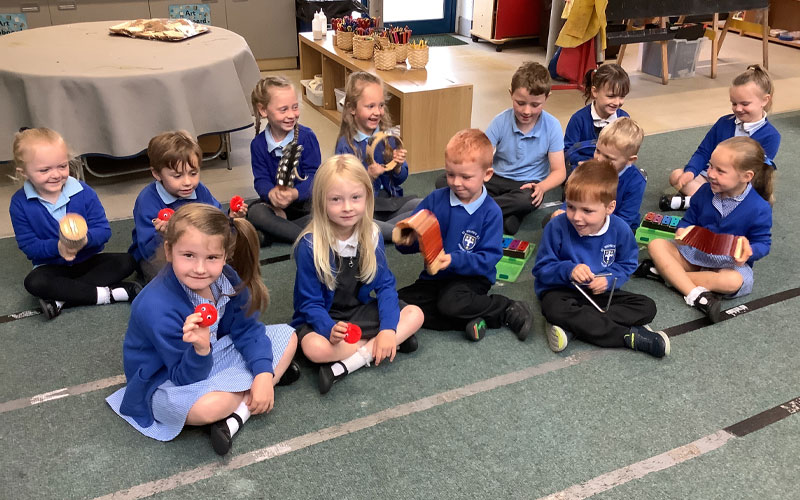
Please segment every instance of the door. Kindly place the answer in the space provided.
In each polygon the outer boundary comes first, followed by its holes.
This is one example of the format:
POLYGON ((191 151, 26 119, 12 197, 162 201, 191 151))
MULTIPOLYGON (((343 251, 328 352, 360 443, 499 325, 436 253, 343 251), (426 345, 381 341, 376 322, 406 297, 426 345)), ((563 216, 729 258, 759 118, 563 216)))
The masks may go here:
POLYGON ((455 31, 455 24, 456 0, 383 0, 383 21, 384 25, 406 26, 407 24, 414 34, 426 34, 451 33, 455 31))

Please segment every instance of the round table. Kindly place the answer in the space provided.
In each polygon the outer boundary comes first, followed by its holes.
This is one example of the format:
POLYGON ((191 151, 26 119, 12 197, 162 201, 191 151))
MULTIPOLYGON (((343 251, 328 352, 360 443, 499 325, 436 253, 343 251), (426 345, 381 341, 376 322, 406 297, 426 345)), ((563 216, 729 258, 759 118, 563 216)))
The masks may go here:
POLYGON ((253 125, 249 95, 260 77, 259 69, 247 44, 241 36, 219 27, 212 27, 210 32, 179 42, 168 42, 129 38, 109 34, 108 28, 121 21, 103 21, 38 28, 0 36, 0 52, 3 56, 0 66, 0 161, 12 160, 11 145, 14 133, 21 127, 48 127, 62 133, 75 155, 98 154, 127 158, 142 152, 152 137, 164 131, 182 129, 194 135, 229 132, 253 125))

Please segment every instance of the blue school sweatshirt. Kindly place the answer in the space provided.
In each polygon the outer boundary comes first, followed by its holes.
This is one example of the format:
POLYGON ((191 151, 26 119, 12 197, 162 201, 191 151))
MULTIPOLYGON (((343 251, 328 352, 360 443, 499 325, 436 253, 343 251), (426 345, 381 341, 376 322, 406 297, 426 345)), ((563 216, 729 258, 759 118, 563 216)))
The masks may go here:
MULTIPOLYGON (((391 197, 403 197, 403 192, 402 183, 407 179, 409 174, 407 162, 404 161, 398 174, 395 174, 391 171, 381 175, 373 181, 373 188, 376 198, 382 190, 391 197)), ((368 139, 360 141, 353 141, 357 151, 353 151, 347 142, 346 138, 340 136, 335 149, 335 154, 353 154, 360 158, 366 169, 371 163, 371 159, 367 159, 366 151, 368 139)), ((382 158, 384 147, 382 142, 376 146, 374 157, 380 159, 382 158)), ((395 144, 391 138, 390 139, 394 148, 395 144)))
MULTIPOLYGON (((268 194, 276 185, 276 174, 281 157, 269 152, 266 137, 267 130, 265 129, 252 140, 250 145, 252 169, 254 178, 254 188, 262 200, 269 201, 268 194)), ((302 178, 307 176, 307 180, 295 180, 294 188, 298 190, 298 201, 307 200, 311 195, 314 176, 321 162, 321 156, 319 143, 317 137, 311 129, 299 124, 298 131, 298 144, 303 147, 298 168, 298 172, 302 178)))
MULTIPOLYGON (((593 158, 594 151, 599 134, 594 127, 594 122, 591 113, 592 102, 586 106, 575 112, 571 117, 566 128, 564 138, 565 157, 569 165, 575 167, 580 162, 588 160, 593 158)), ((620 107, 616 111, 617 117, 629 117, 629 114, 620 107)))

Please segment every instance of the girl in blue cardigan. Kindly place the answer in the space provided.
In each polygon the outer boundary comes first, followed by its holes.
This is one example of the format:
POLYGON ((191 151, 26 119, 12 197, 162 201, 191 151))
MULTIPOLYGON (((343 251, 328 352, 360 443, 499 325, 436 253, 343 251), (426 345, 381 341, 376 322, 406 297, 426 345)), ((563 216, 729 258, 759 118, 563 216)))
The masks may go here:
POLYGON ((652 240, 648 247, 652 262, 644 261, 636 274, 654 278, 653 265, 658 275, 684 295, 686 303, 699 309, 715 322, 722 318, 720 311, 720 297, 736 297, 749 294, 753 287, 753 263, 769 253, 771 240, 774 165, 757 141, 748 137, 734 137, 721 142, 714 150, 708 163, 707 182, 702 184, 694 196, 698 203, 692 203, 679 224, 676 237, 684 233, 688 225, 695 225, 719 234, 731 234, 744 237, 743 252, 739 258, 710 254, 688 245, 679 245, 677 241, 662 239, 652 240))
POLYGON ((86 184, 69 175, 69 157, 67 145, 58 132, 45 128, 23 130, 16 134, 13 144, 14 163, 18 174, 25 179, 24 185, 12 196, 9 211, 18 246, 33 263, 34 268, 25 278, 24 285, 27 291, 38 299, 44 315, 49 319, 58 315, 64 306, 100 304, 132 300, 141 288, 137 283, 121 281, 134 272, 135 262, 130 255, 122 253, 101 253, 111 234, 110 226, 97 194, 86 184), (88 231, 81 248, 67 247, 60 240, 59 222, 67 213, 78 214, 86 220, 88 231))
POLYGON ((252 414, 269 412, 274 406, 273 385, 293 383, 299 376, 299 369, 292 361, 297 342, 293 329, 287 325, 265 325, 259 321, 259 313, 267 307, 268 293, 260 275, 258 259, 258 238, 252 225, 242 218, 230 219, 217 208, 206 204, 195 203, 181 206, 171 218, 164 237, 164 246, 168 264, 143 290, 133 305, 123 347, 123 359, 127 385, 107 398, 109 405, 130 424, 146 436, 166 442, 176 437, 185 425, 210 425, 211 444, 216 453, 223 455, 229 452, 233 436, 252 414), (218 312, 211 325, 200 324, 203 318, 195 309, 202 304, 212 304, 218 312))
POLYGON ((261 234, 263 247, 274 241, 289 243, 294 242, 310 218, 310 197, 315 173, 321 161, 320 147, 316 136, 310 128, 299 125, 300 110, 295 87, 283 76, 271 76, 261 79, 251 93, 256 135, 250 145, 254 187, 260 198, 249 209, 247 217, 261 234), (277 170, 284 151, 293 141, 303 147, 297 171, 300 178, 295 179, 293 187, 278 185, 277 170), (264 131, 259 131, 264 118, 268 122, 264 131))
POLYGON ((673 170, 669 178, 670 184, 680 193, 676 195, 663 195, 658 205, 661 210, 684 210, 690 206, 690 199, 700 187, 707 182, 706 168, 712 152, 720 142, 732 137, 750 137, 758 142, 770 160, 774 160, 779 148, 781 135, 767 119, 767 113, 771 108, 774 89, 770 76, 759 64, 750 66, 733 80, 730 90, 730 99, 733 113, 722 117, 714 124, 684 168, 673 170))
POLYGON ((395 279, 387 264, 383 240, 372 218, 374 202, 370 177, 354 155, 338 155, 330 158, 318 169, 312 195, 313 217, 308 227, 296 242, 294 255, 297 268, 294 292, 294 313, 292 324, 296 328, 302 350, 311 361, 322 364, 319 373, 319 389, 321 394, 327 393, 334 382, 374 360, 377 366, 384 358, 392 362, 397 352, 413 352, 417 347, 415 333, 424 321, 420 308, 399 302, 395 286, 395 279), (353 343, 343 341, 348 333, 348 322, 358 325, 362 331, 361 340, 353 343))

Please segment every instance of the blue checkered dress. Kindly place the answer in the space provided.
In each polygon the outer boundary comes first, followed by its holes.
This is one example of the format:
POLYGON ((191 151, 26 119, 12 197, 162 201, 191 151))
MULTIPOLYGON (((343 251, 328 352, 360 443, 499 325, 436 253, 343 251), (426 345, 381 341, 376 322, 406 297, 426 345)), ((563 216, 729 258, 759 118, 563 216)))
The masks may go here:
MULTIPOLYGON (((708 269, 734 269, 743 277, 743 283, 738 291, 726 297, 730 298, 747 295, 752 291, 753 281, 753 272, 751 267, 747 264, 740 266, 735 263, 733 257, 709 254, 687 245, 678 245, 678 249, 681 255, 690 263, 697 266, 708 269)), ((716 210, 721 214, 722 218, 726 217, 742 202, 752 189, 752 185, 748 184, 744 192, 740 195, 735 197, 723 198, 715 193, 712 199, 712 203, 716 210)))
MULTIPOLYGON (((220 319, 224 316, 226 306, 235 290, 224 274, 220 276, 211 286, 218 313, 218 320, 210 327, 213 362, 212 369, 207 379, 189 385, 177 386, 168 379, 157 388, 152 397, 152 409, 155 421, 150 427, 140 427, 133 418, 119 413, 125 390, 124 386, 106 399, 114 411, 144 435, 162 441, 172 440, 179 434, 185 423, 189 411, 199 398, 210 392, 242 392, 250 389, 254 378, 246 363, 228 335, 218 340, 216 334, 220 319)), ((265 333, 272 342, 273 370, 281 358, 295 329, 288 325, 265 325, 265 333)), ((194 306, 209 302, 181 284, 194 306)))

